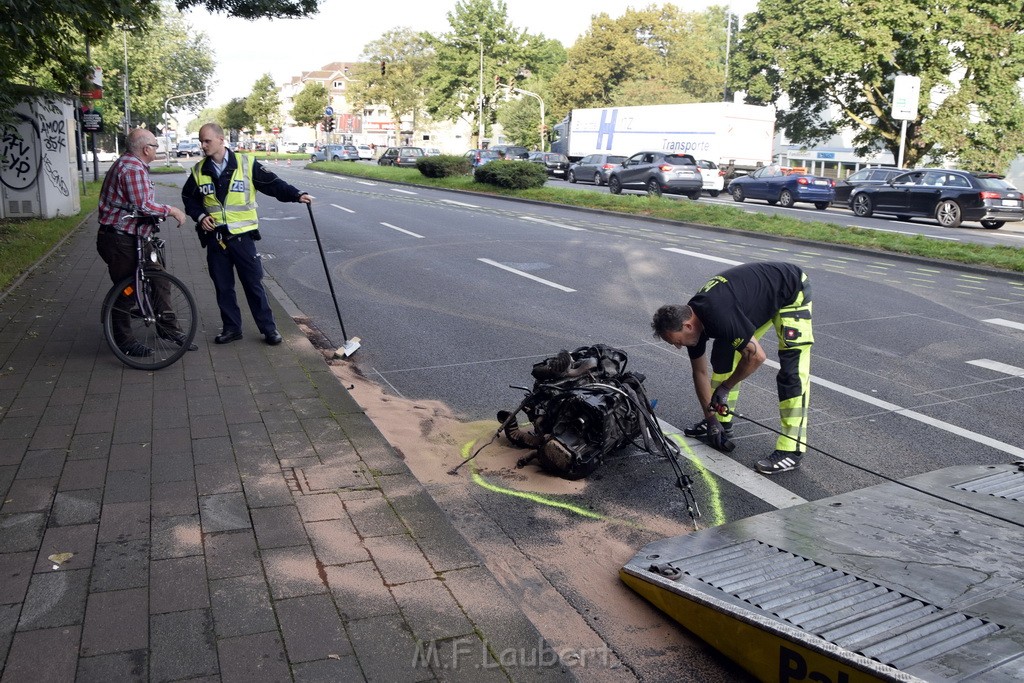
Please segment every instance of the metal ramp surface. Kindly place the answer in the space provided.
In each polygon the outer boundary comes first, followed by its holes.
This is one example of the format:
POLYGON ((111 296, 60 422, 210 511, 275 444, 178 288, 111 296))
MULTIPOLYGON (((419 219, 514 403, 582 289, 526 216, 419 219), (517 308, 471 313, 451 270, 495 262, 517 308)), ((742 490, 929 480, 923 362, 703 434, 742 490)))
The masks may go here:
POLYGON ((757 516, 715 528, 654 542, 639 551, 619 573, 623 581, 674 619, 764 681, 812 681, 816 683, 853 683, 859 681, 1024 681, 1024 464, 999 466, 954 467, 757 516))

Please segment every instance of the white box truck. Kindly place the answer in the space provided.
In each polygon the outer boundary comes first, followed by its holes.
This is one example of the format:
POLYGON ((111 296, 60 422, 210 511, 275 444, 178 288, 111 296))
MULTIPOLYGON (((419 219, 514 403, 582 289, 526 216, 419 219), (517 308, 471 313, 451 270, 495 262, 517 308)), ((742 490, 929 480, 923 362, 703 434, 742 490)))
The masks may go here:
POLYGON ((551 144, 552 151, 564 154, 573 162, 587 155, 600 153, 628 156, 638 152, 659 150, 690 154, 696 158, 710 160, 722 167, 732 167, 737 170, 750 170, 770 163, 773 158, 775 107, 729 102, 719 102, 577 109, 572 110, 565 120, 553 126, 554 138, 551 144))

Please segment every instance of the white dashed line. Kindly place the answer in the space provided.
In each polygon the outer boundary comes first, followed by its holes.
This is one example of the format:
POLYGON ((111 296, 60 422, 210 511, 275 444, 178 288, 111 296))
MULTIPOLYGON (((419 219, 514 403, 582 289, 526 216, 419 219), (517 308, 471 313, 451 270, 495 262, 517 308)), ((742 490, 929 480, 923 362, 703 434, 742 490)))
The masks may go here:
POLYGON ((504 265, 489 259, 483 258, 478 258, 478 260, 486 264, 491 265, 512 273, 565 292, 575 292, 576 290, 538 277, 533 275, 504 265))
POLYGON ((579 227, 562 224, 542 219, 526 216, 521 216, 522 220, 548 225, 572 231, 586 231, 586 229, 579 227))
POLYGON ((355 211, 351 209, 335 204, 331 204, 331 206, 340 210, 350 213, 355 213, 355 211))
POLYGON ((999 325, 1019 330, 1024 330, 1024 323, 1017 322, 999 318, 997 318, 984 320, 983 322, 999 325))
POLYGON ((722 258, 676 248, 668 247, 670 248, 663 248, 663 250, 703 259, 723 263, 730 265, 742 265, 742 262, 722 258))
POLYGON ((381 222, 381 225, 414 237, 419 238, 424 238, 424 236, 410 231, 393 225, 385 222, 381 222))
POLYGON ((1024 377, 1024 369, 988 359, 979 359, 975 360, 967 361, 967 364, 985 368, 1005 374, 1017 377, 1024 377))

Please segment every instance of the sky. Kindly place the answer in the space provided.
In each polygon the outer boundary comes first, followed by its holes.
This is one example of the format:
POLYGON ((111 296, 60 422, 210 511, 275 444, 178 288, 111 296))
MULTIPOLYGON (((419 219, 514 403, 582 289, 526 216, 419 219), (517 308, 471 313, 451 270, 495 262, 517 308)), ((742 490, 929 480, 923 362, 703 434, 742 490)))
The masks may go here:
MULTIPOLYGON (((221 106, 234 97, 247 97, 254 82, 265 73, 270 73, 275 83, 279 85, 302 73, 335 61, 358 61, 365 45, 393 28, 406 27, 437 34, 451 31, 446 15, 454 10, 457 0, 383 0, 379 2, 355 2, 351 0, 322 0, 318 14, 311 18, 246 21, 209 13, 204 9, 185 12, 186 19, 194 28, 207 34, 216 54, 217 67, 215 78, 219 83, 212 89, 208 106, 221 106)), ((592 15, 605 13, 616 19, 628 9, 668 3, 651 0, 506 0, 507 16, 514 27, 561 41, 568 48, 589 28, 592 15)), ((756 0, 684 0, 673 3, 685 11, 702 11, 712 5, 729 5, 735 13, 744 14, 754 10, 756 0)))

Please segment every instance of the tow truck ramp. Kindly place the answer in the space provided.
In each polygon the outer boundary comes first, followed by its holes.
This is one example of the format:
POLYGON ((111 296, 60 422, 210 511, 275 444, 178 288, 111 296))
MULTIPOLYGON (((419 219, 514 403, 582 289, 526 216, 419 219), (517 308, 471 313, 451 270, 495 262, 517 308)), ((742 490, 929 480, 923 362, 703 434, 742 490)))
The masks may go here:
POLYGON ((646 599, 761 680, 786 682, 857 683, 864 681, 975 681, 989 683, 1024 681, 1024 463, 995 466, 953 467, 769 513, 690 534, 661 540, 645 546, 619 572, 623 581, 646 599))

